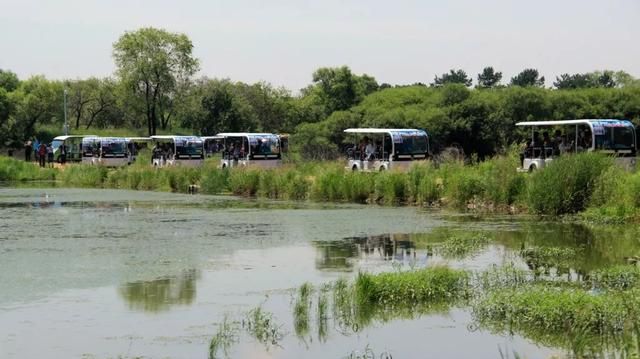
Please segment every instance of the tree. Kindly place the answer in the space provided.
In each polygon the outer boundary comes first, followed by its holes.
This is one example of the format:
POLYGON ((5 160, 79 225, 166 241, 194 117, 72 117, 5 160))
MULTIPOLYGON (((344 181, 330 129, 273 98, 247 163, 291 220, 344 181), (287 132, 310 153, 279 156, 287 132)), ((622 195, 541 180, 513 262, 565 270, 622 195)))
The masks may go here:
POLYGON ((192 56, 193 45, 189 38, 183 34, 171 33, 164 30, 152 28, 143 28, 133 32, 125 32, 114 45, 113 55, 118 69, 116 73, 132 94, 142 102, 149 135, 155 135, 157 130, 159 118, 163 118, 167 106, 172 107, 168 103, 179 84, 188 81, 198 70, 198 60, 192 56))
POLYGON ((514 86, 527 87, 543 87, 545 82, 544 76, 540 77, 537 69, 525 69, 516 76, 511 78, 510 85, 514 86))
POLYGON ((11 92, 17 89, 19 85, 20 81, 15 73, 8 70, 4 70, 0 69, 0 88, 4 88, 7 92, 11 92))
POLYGON ((446 84, 455 83, 462 84, 468 87, 472 85, 472 80, 467 76, 466 72, 460 69, 458 70, 451 69, 448 73, 444 73, 441 77, 435 76, 434 81, 430 86, 433 87, 438 87, 442 86, 446 84))
POLYGON ((360 102, 367 95, 378 90, 379 86, 374 78, 365 74, 361 76, 354 75, 346 65, 338 68, 321 68, 315 71, 313 75, 313 80, 314 84, 312 88, 306 90, 306 94, 313 95, 317 95, 320 102, 325 108, 326 116, 335 111, 346 110, 360 102))
POLYGON ((616 87, 616 82, 614 79, 614 73, 611 71, 605 71, 601 72, 600 71, 588 73, 571 75, 566 73, 559 76, 554 83, 554 86, 558 89, 597 88, 598 87, 611 88, 616 87))
POLYGON ((498 85, 502 78, 502 72, 495 72, 493 67, 490 66, 483 69, 482 73, 478 74, 478 81, 477 88, 492 88, 498 85))
POLYGON ((16 102, 16 126, 15 130, 22 135, 23 139, 34 134, 36 123, 45 124, 51 123, 55 120, 59 121, 64 118, 63 111, 63 87, 62 83, 55 81, 50 81, 42 76, 35 76, 27 80, 21 82, 19 87, 13 93, 16 102))

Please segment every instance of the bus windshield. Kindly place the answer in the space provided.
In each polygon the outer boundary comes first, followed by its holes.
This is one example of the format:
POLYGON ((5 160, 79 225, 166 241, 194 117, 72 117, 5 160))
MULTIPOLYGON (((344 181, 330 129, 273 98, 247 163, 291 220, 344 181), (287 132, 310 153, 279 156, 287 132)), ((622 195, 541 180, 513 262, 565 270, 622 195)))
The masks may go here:
POLYGON ((596 149, 603 150, 635 150, 636 148, 634 130, 632 126, 615 125, 604 124, 606 125, 594 125, 595 145, 596 149))
POLYGON ((249 136, 250 151, 252 155, 278 155, 280 152, 280 148, 279 141, 277 136, 272 135, 270 136, 249 136))
POLYGON ((187 157, 197 157, 199 158, 203 156, 203 142, 197 138, 181 139, 179 138, 175 140, 176 150, 176 158, 187 157))
POLYGON ((428 153, 428 142, 426 133, 419 131, 396 132, 392 133, 393 140, 395 145, 395 150, 396 154, 400 155, 423 154, 428 153))
POLYGON ((127 151, 126 141, 104 140, 101 141, 102 155, 105 156, 118 156, 125 155, 127 151))

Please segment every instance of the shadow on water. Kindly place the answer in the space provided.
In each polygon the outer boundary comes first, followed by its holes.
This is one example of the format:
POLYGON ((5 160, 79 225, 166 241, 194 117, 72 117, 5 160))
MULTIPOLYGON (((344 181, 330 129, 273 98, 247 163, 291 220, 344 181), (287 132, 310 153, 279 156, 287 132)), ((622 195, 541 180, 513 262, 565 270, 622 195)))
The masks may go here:
POLYGON ((147 312, 158 312, 165 311, 176 305, 189 305, 194 302, 196 295, 196 283, 199 278, 199 273, 195 270, 183 271, 179 276, 160 278, 149 281, 140 281, 123 284, 119 289, 119 293, 127 303, 130 309, 147 312))

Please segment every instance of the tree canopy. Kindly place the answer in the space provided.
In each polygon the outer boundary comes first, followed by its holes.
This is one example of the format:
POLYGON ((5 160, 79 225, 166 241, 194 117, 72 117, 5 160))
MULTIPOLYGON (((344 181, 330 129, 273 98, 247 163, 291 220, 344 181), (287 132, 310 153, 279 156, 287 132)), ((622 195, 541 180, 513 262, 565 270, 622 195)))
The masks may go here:
POLYGON ((513 86, 530 87, 543 87, 545 83, 545 79, 544 76, 540 76, 537 69, 528 68, 524 70, 515 76, 511 78, 510 84, 513 86))
MULTIPOLYGON (((191 40, 184 34, 171 33, 164 30, 152 28, 143 28, 133 32, 128 32, 121 36, 114 45, 113 55, 117 66, 117 74, 131 94, 140 100, 143 104, 142 108, 146 117, 149 135, 156 135, 159 119, 164 119, 167 111, 171 111, 177 88, 183 83, 188 81, 199 69, 198 60, 194 58, 192 54, 193 46, 191 40)), ((164 120, 161 125, 166 128, 164 120)))

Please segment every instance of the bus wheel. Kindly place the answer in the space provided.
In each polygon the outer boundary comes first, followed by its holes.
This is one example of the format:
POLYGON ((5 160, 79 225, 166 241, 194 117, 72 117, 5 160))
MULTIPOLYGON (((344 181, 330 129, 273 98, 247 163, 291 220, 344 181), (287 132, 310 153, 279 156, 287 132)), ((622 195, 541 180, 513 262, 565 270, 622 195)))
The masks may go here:
POLYGON ((357 165, 353 165, 352 167, 352 171, 358 171, 358 169, 357 165))
POLYGON ((226 169, 227 167, 226 163, 222 164, 222 169, 226 169))
POLYGON ((534 172, 537 168, 535 164, 532 164, 529 168, 528 172, 530 173, 534 172))
POLYGON ((380 172, 382 172, 386 170, 384 166, 381 166, 379 169, 380 172))

